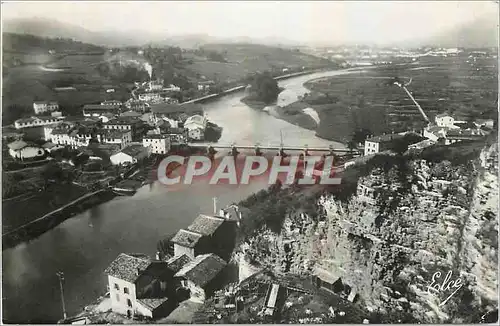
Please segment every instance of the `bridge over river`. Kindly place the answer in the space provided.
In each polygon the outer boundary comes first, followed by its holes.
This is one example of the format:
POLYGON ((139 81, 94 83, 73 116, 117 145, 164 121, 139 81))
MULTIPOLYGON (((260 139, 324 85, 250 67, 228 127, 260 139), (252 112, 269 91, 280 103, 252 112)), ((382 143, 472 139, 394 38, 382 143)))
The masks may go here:
POLYGON ((240 150, 254 150, 258 155, 263 150, 275 150, 280 152, 278 153, 283 153, 286 151, 300 151, 307 155, 310 151, 313 152, 327 152, 333 155, 333 154, 337 153, 342 154, 359 154, 358 150, 348 149, 340 149, 336 148, 332 145, 326 147, 324 146, 312 146, 304 145, 300 146, 288 145, 264 145, 258 144, 251 145, 225 144, 214 143, 204 142, 190 142, 187 146, 194 148, 205 148, 209 151, 215 151, 218 149, 229 149, 234 152, 240 150))

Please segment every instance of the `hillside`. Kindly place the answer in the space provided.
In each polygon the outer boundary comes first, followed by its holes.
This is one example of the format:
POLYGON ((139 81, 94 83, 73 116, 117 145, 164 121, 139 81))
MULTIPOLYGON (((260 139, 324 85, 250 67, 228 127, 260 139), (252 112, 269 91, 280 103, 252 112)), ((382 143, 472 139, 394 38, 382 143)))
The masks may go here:
POLYGON ((107 46, 122 46, 141 45, 147 43, 147 40, 160 39, 160 36, 151 33, 147 33, 142 31, 138 31, 134 33, 121 31, 91 31, 82 27, 45 18, 28 18, 24 19, 17 19, 7 20, 3 22, 3 33, 31 34, 42 37, 59 38, 67 38, 89 43, 107 46))

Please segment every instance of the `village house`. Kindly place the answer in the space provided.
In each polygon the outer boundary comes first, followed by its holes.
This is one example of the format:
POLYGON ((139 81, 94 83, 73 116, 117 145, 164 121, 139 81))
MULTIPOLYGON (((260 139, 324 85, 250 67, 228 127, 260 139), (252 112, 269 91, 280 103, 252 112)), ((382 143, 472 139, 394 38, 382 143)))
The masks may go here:
POLYGON ((211 216, 200 214, 187 229, 180 229, 177 233, 170 241, 174 247, 174 256, 185 254, 189 257, 193 258, 201 254, 210 253, 214 253, 223 258, 228 259, 234 247, 236 229, 238 220, 229 218, 229 216, 220 217, 216 216, 211 216))
POLYGON ((15 128, 18 129, 36 127, 46 126, 47 125, 56 124, 62 120, 62 117, 32 117, 28 118, 22 118, 15 121, 14 124, 15 128))
POLYGON ((104 144, 116 144, 123 148, 129 145, 132 141, 132 135, 131 131, 127 130, 108 130, 104 129, 96 134, 98 142, 104 144))
POLYGON ((25 159, 31 159, 39 157, 43 157, 45 154, 45 150, 41 147, 37 145, 26 142, 21 140, 18 140, 8 144, 9 152, 10 156, 16 159, 24 160, 25 159))
POLYGON ((163 81, 164 80, 160 79, 155 81, 150 81, 148 84, 147 91, 151 91, 150 92, 154 91, 158 91, 163 89, 163 81))
POLYGON ((215 82, 211 80, 207 80, 209 81, 205 81, 199 82, 197 86, 199 91, 207 91, 209 90, 211 86, 215 85, 215 82))
POLYGON ((207 118, 203 116, 199 115, 194 115, 188 118, 187 118, 185 122, 184 123, 184 128, 188 130, 188 136, 190 139, 197 140, 202 140, 204 139, 205 131, 207 123, 207 118))
POLYGON ((142 316, 152 318, 158 318, 166 316, 176 307, 177 303, 174 296, 176 285, 174 281, 174 274, 180 270, 178 266, 180 262, 184 264, 190 261, 182 257, 177 257, 173 264, 163 261, 153 260, 144 255, 122 253, 106 268, 105 272, 108 277, 108 285, 110 294, 111 306, 112 311, 126 316, 130 318, 134 316, 142 316))
POLYGON ((180 281, 181 287, 189 291, 191 301, 202 303, 218 289, 222 284, 222 275, 221 273, 227 264, 223 259, 212 253, 199 255, 192 261, 183 266, 175 275, 175 278, 180 281))
POLYGON ((52 101, 37 101, 33 103, 34 114, 40 114, 48 112, 57 111, 59 108, 58 102, 52 101))
POLYGON ((164 134, 169 136, 171 146, 177 146, 186 144, 188 139, 187 132, 184 128, 168 128, 168 129, 164 134))
POLYGON ((115 115, 119 113, 120 109, 120 106, 114 105, 110 105, 90 104, 86 104, 88 105, 84 105, 82 112, 84 117, 99 117, 107 113, 115 115))
POLYGON ((162 101, 162 98, 160 94, 158 93, 153 93, 149 92, 147 93, 142 93, 138 95, 139 100, 147 102, 157 103, 162 101))
POLYGON ((134 164, 150 156, 150 149, 141 145, 143 144, 132 144, 122 149, 120 152, 119 152, 111 156, 110 160, 113 165, 134 164))
POLYGON ((156 154, 167 154, 170 150, 171 147, 170 142, 170 137, 167 135, 155 134, 151 134, 153 135, 148 135, 144 136, 143 141, 143 146, 146 147, 150 147, 151 153, 156 154))
POLYGON ((401 139, 404 135, 392 134, 388 134, 386 135, 382 135, 369 138, 365 140, 364 151, 364 155, 369 155, 381 152, 392 149, 395 140, 401 139))
POLYGON ((147 104, 140 100, 130 99, 129 100, 125 102, 125 107, 130 110, 142 113, 145 113, 147 110, 147 104))
POLYGON ((137 118, 121 116, 103 123, 103 128, 106 130, 117 130, 130 131, 131 133, 132 141, 137 141, 141 139, 143 134, 144 130, 143 122, 137 118))
POLYGON ((121 107, 123 103, 121 101, 117 100, 108 100, 100 103, 102 104, 100 105, 104 106, 108 106, 121 107))

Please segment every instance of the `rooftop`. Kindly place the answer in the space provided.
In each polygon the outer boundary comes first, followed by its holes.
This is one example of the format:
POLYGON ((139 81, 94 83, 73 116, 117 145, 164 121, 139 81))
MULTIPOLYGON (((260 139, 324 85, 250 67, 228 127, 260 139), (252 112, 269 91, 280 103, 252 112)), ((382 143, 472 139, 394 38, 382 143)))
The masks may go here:
POLYGON ((181 270, 183 266, 184 266, 192 260, 188 256, 184 254, 183 255, 179 255, 171 258, 167 261, 168 267, 175 273, 176 273, 181 270))
POLYGON ((46 105, 50 104, 52 105, 56 105, 59 103, 56 101, 35 101, 32 103, 39 105, 48 104, 46 105))
POLYGON ((25 142, 21 140, 18 140, 8 144, 9 149, 14 150, 19 150, 29 145, 25 142))
POLYGON ((169 138, 169 136, 165 134, 148 134, 143 137, 143 139, 164 139, 169 138))
POLYGON ((436 118, 449 117, 453 117, 449 114, 445 113, 441 113, 441 114, 436 115, 436 118))
POLYGON ((133 144, 124 148, 121 152, 131 156, 134 157, 138 156, 145 151, 145 147, 140 144, 133 144))
POLYGON ((218 217, 209 216, 200 214, 191 224, 187 229, 190 231, 198 233, 204 236, 208 236, 213 234, 224 222, 224 218, 218 217))
POLYGON ((86 104, 85 106, 84 104, 83 110, 104 110, 102 111, 113 109, 117 109, 121 106, 117 105, 110 105, 92 104, 86 104))
POLYGON ((157 308, 163 304, 165 302, 169 300, 168 297, 163 297, 165 298, 144 298, 138 299, 136 300, 147 308, 153 310, 157 308))
POLYGON ((197 256, 193 261, 185 265, 180 271, 175 274, 176 277, 182 277, 187 279, 199 286, 202 287, 214 279, 227 264, 223 259, 214 254, 206 254, 197 256))
POLYGON ((186 230, 182 229, 181 228, 171 240, 174 243, 185 247, 192 248, 196 245, 201 238, 202 236, 201 234, 186 230))
POLYGON ((173 113, 188 113, 186 114, 193 113, 198 113, 203 112, 203 109, 201 105, 189 103, 180 105, 181 104, 179 104, 157 103, 159 104, 152 104, 151 107, 151 111, 154 113, 164 114, 173 113))
POLYGON ((104 272, 109 275, 129 282, 134 283, 138 276, 140 271, 145 270, 152 261, 144 255, 137 255, 121 253, 105 270, 104 272))
POLYGON ((366 139, 366 141, 373 142, 381 143, 385 142, 389 142, 393 140, 403 138, 404 136, 405 135, 393 134, 387 134, 385 135, 381 135, 373 137, 366 139))

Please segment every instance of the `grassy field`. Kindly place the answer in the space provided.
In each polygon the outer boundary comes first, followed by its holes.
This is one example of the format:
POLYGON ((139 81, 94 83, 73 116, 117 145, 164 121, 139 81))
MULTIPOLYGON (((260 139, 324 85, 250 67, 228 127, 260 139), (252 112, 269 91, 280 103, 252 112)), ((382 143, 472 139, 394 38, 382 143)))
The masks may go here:
POLYGON ((282 119, 301 125, 300 119, 305 115, 301 112, 304 107, 311 107, 317 111, 321 121, 316 130, 319 137, 345 142, 350 141, 353 130, 357 128, 368 128, 373 134, 380 134, 384 132, 399 131, 422 127, 425 123, 411 100, 402 89, 391 84, 392 78, 399 77, 411 83, 407 86, 428 116, 432 121, 436 114, 446 112, 465 118, 496 118, 496 104, 498 84, 496 77, 496 64, 494 59, 478 59, 475 63, 465 57, 455 58, 422 58, 418 63, 395 66, 384 66, 340 76, 309 81, 305 85, 312 92, 304 99, 280 110, 282 119))

